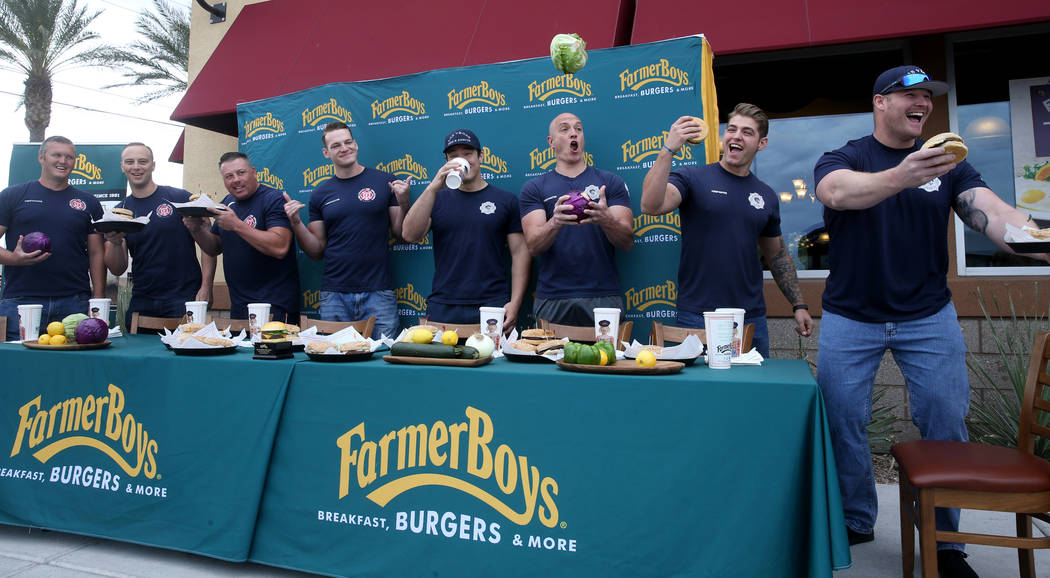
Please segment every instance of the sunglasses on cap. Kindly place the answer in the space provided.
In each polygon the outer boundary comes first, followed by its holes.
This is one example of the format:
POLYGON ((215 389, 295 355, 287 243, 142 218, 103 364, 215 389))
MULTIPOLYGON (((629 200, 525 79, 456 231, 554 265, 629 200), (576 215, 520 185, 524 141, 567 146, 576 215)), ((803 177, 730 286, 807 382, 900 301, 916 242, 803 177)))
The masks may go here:
POLYGON ((907 74, 894 81, 881 90, 880 90, 878 94, 885 94, 892 89, 896 87, 910 87, 920 83, 930 81, 930 77, 924 73, 910 73, 912 74, 907 74))

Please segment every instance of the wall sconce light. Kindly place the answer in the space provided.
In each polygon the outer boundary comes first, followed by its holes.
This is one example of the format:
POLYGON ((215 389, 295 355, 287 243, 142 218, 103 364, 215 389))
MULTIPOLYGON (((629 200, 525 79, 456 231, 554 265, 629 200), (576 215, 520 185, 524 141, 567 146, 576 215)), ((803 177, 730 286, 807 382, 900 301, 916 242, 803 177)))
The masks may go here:
POLYGON ((780 200, 785 203, 790 203, 793 199, 792 193, 784 191, 786 192, 782 192, 778 195, 780 196, 780 200))
POLYGON ((804 198, 807 194, 807 185, 803 179, 794 179, 792 182, 797 196, 800 198, 804 198))
POLYGON ((197 0, 197 3, 204 9, 211 14, 210 23, 217 23, 224 22, 226 18, 226 2, 216 3, 215 5, 211 5, 204 0, 197 0))

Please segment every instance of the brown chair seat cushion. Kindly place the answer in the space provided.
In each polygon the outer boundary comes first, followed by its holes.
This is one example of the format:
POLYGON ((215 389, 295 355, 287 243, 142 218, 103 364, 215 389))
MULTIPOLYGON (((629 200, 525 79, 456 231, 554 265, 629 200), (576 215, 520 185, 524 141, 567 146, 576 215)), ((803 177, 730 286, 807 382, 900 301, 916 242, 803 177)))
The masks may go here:
POLYGON ((1005 492, 1037 492, 1050 490, 1050 462, 1016 449, 968 442, 917 440, 893 445, 891 450, 902 470, 916 488, 931 487, 978 491, 1005 492))

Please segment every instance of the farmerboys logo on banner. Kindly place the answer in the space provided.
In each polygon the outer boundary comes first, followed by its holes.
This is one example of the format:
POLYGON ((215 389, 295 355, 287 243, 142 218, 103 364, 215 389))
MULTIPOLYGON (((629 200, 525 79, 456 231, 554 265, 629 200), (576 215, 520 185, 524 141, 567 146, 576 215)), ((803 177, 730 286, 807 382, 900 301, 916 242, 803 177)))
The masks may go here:
POLYGON ((429 181, 429 174, 426 168, 421 164, 415 160, 411 154, 406 153, 403 157, 397 158, 387 163, 376 163, 376 169, 393 174, 401 179, 411 179, 416 182, 424 182, 429 181))
POLYGON ((524 110, 547 106, 559 106, 587 102, 592 102, 598 99, 594 95, 591 84, 571 74, 565 74, 547 78, 541 81, 532 81, 528 86, 529 104, 522 105, 524 110))
POLYGON ((667 94, 692 90, 688 72, 671 64, 666 58, 660 58, 658 61, 633 68, 626 68, 619 75, 620 94, 614 95, 614 99, 629 98, 659 94, 667 94))
POLYGON ((268 167, 263 167, 257 171, 257 177, 259 182, 280 191, 284 191, 284 180, 271 171, 268 167))
POLYGON ((448 92, 448 112, 444 113, 445 117, 507 111, 511 109, 507 104, 507 99, 504 93, 494 88, 486 81, 482 81, 460 88, 454 88, 448 92))
MULTIPOLYGON (((113 462, 119 472, 100 467, 95 458, 90 465, 64 463, 51 466, 50 471, 0 468, 0 477, 19 477, 44 483, 80 486, 114 492, 121 491, 121 473, 130 478, 144 477, 149 480, 159 480, 157 457, 159 446, 143 423, 125 408, 125 392, 119 387, 110 383, 105 394, 73 397, 62 400, 46 400, 40 394, 18 408, 18 424, 10 456, 13 460, 27 450, 39 462, 45 465, 72 448, 87 448, 96 450, 113 462)), ((125 483, 123 487, 126 493, 167 498, 167 489, 149 485, 125 483)))
POLYGON ((631 319, 656 318, 674 318, 676 314, 674 309, 677 301, 677 284, 673 281, 667 280, 662 283, 639 288, 631 287, 626 290, 624 294, 627 307, 626 318, 631 319))
POLYGON ((335 175, 335 165, 327 161, 325 164, 312 168, 303 169, 303 175, 302 188, 298 192, 310 192, 322 183, 335 175))
MULTIPOLYGON (((537 176, 552 169, 556 162, 555 149, 547 144, 543 149, 538 147, 529 152, 529 164, 530 170, 525 173, 526 178, 537 176)), ((584 160, 588 166, 594 166, 594 157, 591 153, 584 151, 584 160)))
POLYGON ((304 108, 301 114, 302 122, 299 134, 320 131, 329 123, 334 122, 343 122, 352 128, 355 126, 350 110, 342 105, 334 98, 329 98, 328 101, 309 108, 304 108))
POLYGON ((488 181, 499 179, 505 179, 513 177, 509 171, 507 161, 495 153, 487 146, 482 146, 482 156, 480 166, 482 177, 488 181))
POLYGON ((285 124, 270 112, 266 112, 265 114, 251 119, 245 122, 242 127, 242 145, 260 140, 271 139, 286 135, 285 124))
POLYGON ((424 102, 412 96, 408 90, 402 90, 400 94, 381 99, 377 99, 372 102, 370 107, 373 121, 367 123, 371 125, 397 123, 428 119, 430 115, 426 114, 426 106, 424 102))
MULTIPOLYGON (((495 447, 497 430, 489 414, 469 405, 465 410, 466 421, 448 424, 439 419, 430 424, 413 424, 374 435, 363 421, 335 439, 339 450, 338 499, 362 496, 384 510, 384 515, 359 517, 371 520, 368 524, 384 530, 391 525, 396 532, 435 535, 492 544, 502 543, 505 523, 526 527, 536 521, 550 530, 559 526, 560 516, 557 502, 558 482, 505 442, 495 447), (443 487, 473 497, 486 514, 452 512, 438 503, 431 509, 405 511, 396 509, 396 499, 421 487, 443 487)), ((514 534, 511 543, 516 546, 539 547, 548 537, 514 534)), ((576 552, 576 539, 558 538, 562 551, 576 552)), ((318 520, 333 521, 344 514, 320 510, 318 520)))
MULTIPOLYGON (((617 170, 633 170, 652 167, 655 159, 664 145, 668 135, 668 131, 663 131, 658 135, 646 137, 636 140, 628 139, 621 145, 622 155, 622 164, 617 166, 617 170)), ((673 157, 675 165, 695 165, 697 161, 693 160, 692 148, 687 145, 682 147, 673 157)))
POLYGON ((670 213, 659 215, 648 215, 640 213, 633 218, 634 234, 640 242, 651 243, 678 242, 681 234, 680 213, 676 210, 670 213))

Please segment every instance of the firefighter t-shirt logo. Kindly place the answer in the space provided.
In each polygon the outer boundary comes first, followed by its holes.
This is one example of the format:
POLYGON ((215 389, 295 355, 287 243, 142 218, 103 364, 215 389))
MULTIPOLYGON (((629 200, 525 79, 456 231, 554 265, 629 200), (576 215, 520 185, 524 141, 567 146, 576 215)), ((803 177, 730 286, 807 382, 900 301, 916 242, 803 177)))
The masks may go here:
POLYGON ((376 195, 375 191, 370 188, 365 188, 358 191, 358 199, 363 202, 369 202, 375 199, 376 195))
POLYGON ((69 201, 69 206, 74 209, 80 211, 85 211, 87 207, 84 201, 80 199, 74 198, 69 201))
POLYGON ((245 223, 252 228, 256 228, 257 221, 253 214, 249 214, 244 220, 245 223))
POLYGON ((765 204, 764 198, 757 192, 752 192, 749 196, 748 200, 751 206, 757 210, 763 209, 765 204))
POLYGON ((487 215, 491 215, 496 211, 496 207, 494 203, 490 201, 485 201, 487 202, 482 203, 479 208, 481 213, 487 215))
POLYGON ((156 209, 155 214, 160 217, 167 217, 173 215, 173 209, 171 205, 165 203, 161 203, 156 209))

